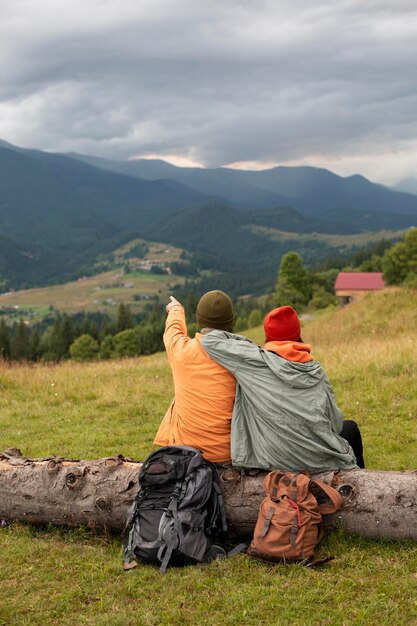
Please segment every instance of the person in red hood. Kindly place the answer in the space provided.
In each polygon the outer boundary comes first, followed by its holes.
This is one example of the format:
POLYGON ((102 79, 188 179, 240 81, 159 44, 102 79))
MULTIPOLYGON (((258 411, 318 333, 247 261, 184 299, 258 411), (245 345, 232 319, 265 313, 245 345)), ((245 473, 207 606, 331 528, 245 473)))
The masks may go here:
MULTIPOLYGON (((301 327, 299 318, 295 310, 290 306, 282 306, 270 311, 265 318, 264 323, 264 329, 266 341, 264 348, 268 351, 274 352, 283 358, 289 361, 304 363, 314 360, 311 354, 311 346, 303 342, 301 338, 301 327)), ((363 449, 362 437, 357 423, 353 420, 344 420, 340 436, 347 440, 353 449, 359 467, 364 468, 363 449)))
POLYGON ((322 367, 312 356, 310 345, 303 342, 301 338, 300 321, 295 310, 288 305, 272 310, 266 317, 264 323, 266 342, 262 348, 245 337, 222 330, 214 330, 202 338, 201 345, 210 357, 230 372, 236 379, 236 395, 231 426, 231 442, 232 464, 243 468, 282 469, 290 471, 308 470, 312 473, 323 471, 364 467, 361 435, 355 422, 345 419, 337 405, 332 388, 322 367))

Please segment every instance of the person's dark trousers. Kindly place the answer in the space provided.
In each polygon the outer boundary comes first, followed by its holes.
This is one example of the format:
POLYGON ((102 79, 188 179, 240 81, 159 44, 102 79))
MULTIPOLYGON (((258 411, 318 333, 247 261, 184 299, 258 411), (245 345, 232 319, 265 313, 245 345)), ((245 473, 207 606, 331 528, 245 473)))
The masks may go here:
POLYGON ((363 447, 361 435, 359 428, 354 420, 344 420, 342 430, 340 436, 344 438, 348 441, 352 448, 356 458, 358 466, 361 468, 365 468, 365 464, 363 456, 363 447))

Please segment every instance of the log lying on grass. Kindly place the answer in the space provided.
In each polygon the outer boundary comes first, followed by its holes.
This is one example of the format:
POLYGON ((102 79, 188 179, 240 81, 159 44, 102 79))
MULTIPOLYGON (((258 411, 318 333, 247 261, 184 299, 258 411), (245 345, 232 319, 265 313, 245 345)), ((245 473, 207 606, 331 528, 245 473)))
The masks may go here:
MULTIPOLYGON (((0 518, 36 524, 48 523, 71 526, 84 525, 119 530, 124 528, 128 509, 138 489, 138 474, 141 464, 121 456, 90 461, 61 459, 57 457, 42 459, 29 459, 22 457, 18 450, 12 449, 0 454, 0 518)), ((417 540, 417 470, 405 472, 390 471, 351 470, 322 474, 315 476, 335 487, 344 498, 345 506, 337 515, 327 517, 327 524, 331 526, 339 525, 346 531, 372 538, 407 539, 417 540)), ((242 476, 236 469, 227 469, 221 473, 221 483, 231 535, 246 536, 251 534, 254 528, 260 503, 263 497, 263 473, 242 476)))

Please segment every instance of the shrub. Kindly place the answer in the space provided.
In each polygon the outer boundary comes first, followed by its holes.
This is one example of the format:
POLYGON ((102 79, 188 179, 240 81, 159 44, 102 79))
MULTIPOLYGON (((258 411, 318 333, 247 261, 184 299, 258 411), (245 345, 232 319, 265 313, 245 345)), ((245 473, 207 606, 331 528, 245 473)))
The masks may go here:
POLYGON ((87 334, 84 334, 77 338, 71 345, 69 350, 71 358, 77 361, 83 362, 97 359, 99 351, 99 347, 98 343, 94 338, 87 334))
POLYGON ((104 360, 113 358, 115 355, 114 339, 112 335, 106 335, 101 343, 100 348, 99 357, 104 360))
POLYGON ((384 279, 387 284, 401 284, 406 280, 411 281, 413 276, 417 275, 417 228, 412 228, 405 233, 403 240, 396 244, 386 252, 382 260, 382 266, 384 275, 384 279))
POLYGON ((314 292, 311 300, 309 304, 313 309, 323 309, 331 305, 336 305, 337 301, 335 295, 330 293, 326 291, 324 287, 318 287, 314 292))
POLYGON ((255 309, 251 311, 251 312, 248 319, 248 328, 253 328, 259 326, 262 322, 263 321, 262 314, 260 310, 261 309, 255 309))
POLYGON ((239 316, 236 320, 234 324, 234 332, 238 333, 248 328, 248 318, 246 317, 241 317, 239 316))
POLYGON ((114 345, 114 352, 117 357, 131 357, 139 355, 139 345, 138 336, 136 332, 132 329, 126 329, 116 334, 113 339, 114 345))

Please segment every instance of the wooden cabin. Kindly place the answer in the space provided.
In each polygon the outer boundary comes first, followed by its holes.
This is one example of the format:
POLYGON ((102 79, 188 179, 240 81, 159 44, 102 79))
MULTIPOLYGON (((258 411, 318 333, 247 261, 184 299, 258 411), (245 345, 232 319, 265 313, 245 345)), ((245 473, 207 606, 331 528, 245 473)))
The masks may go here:
POLYGON ((340 305, 343 306, 354 300, 359 298, 368 293, 376 291, 384 288, 384 284, 383 277, 381 272, 339 272, 334 286, 335 294, 340 305))

